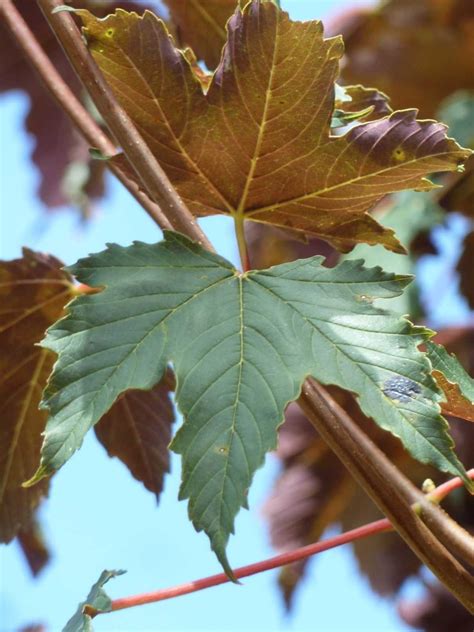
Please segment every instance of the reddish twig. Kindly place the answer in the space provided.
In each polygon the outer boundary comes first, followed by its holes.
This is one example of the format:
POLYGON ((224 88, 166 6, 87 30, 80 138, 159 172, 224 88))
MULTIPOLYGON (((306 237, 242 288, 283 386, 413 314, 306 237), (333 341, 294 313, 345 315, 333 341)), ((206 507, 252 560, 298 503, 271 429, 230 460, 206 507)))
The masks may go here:
MULTIPOLYGON (((463 486, 463 481, 458 477, 456 477, 451 479, 440 485, 426 495, 426 499, 433 503, 439 503, 448 495, 454 490, 463 486)), ((474 480, 474 469, 470 469, 467 473, 470 479, 474 480)))
MULTIPOLYGON (((381 519, 330 538, 258 562, 235 569, 234 574, 236 578, 240 579, 293 563, 342 545, 379 533, 392 531, 393 527, 388 519, 381 519)), ((223 584, 231 581, 225 573, 221 573, 175 586, 133 596, 113 600, 111 610, 115 611, 174 598, 223 584)), ((426 500, 433 502, 439 502, 455 489, 463 485, 462 479, 456 477, 442 484, 425 496, 426 500)), ((474 468, 468 472, 469 477, 474 480, 474 468)), ((416 511, 420 507, 413 505, 412 509, 416 511)), ((94 614, 100 614, 97 610, 94 614)))
MULTIPOLYGON (((374 534, 391 531, 393 527, 387 519, 383 519, 346 532, 323 541, 308 545, 289 552, 278 555, 262 561, 238 568, 234 572, 235 577, 239 579, 270 570, 292 563, 322 552, 374 534)), ((112 611, 115 611, 174 598, 232 581, 224 572, 215 575, 185 583, 180 585, 126 598, 112 600, 112 611)))

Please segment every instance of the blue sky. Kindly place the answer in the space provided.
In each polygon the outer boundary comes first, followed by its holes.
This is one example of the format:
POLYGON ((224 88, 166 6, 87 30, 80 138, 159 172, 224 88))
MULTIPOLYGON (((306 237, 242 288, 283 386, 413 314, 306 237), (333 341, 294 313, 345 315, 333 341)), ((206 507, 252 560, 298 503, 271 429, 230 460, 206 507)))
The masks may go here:
MULTIPOLYGON (((81 449, 53 480, 50 496, 40 514, 54 559, 38 580, 32 580, 16 545, 0 548, 0 632, 9 632, 29 623, 44 623, 49 631, 59 631, 104 568, 126 568, 127 574, 109 583, 106 589, 113 598, 164 587, 220 571, 204 534, 197 534, 187 520, 186 504, 178 501, 179 461, 173 458, 173 473, 167 480, 166 489, 158 508, 154 499, 116 459, 110 460, 91 432, 81 449)), ((323 553, 311 566, 307 581, 299 592, 293 616, 285 617, 276 588, 276 572, 267 573, 245 580, 242 586, 226 585, 182 598, 101 617, 94 622, 96 631, 183 632, 198 630, 227 632, 248 631, 357 631, 397 632, 408 629, 400 623, 390 603, 373 596, 365 581, 360 579, 349 548, 323 553)), ((52 253, 69 264, 88 253, 101 250, 107 240, 125 245, 134 240, 158 241, 161 233, 117 182, 110 180, 110 194, 100 204, 93 222, 82 227, 73 211, 66 211, 47 216, 35 198, 38 176, 28 163, 33 141, 22 132, 22 120, 29 104, 21 93, 10 93, 0 99, 1 185, 0 253, 3 260, 19 256, 22 245, 52 253)), ((279 468, 276 460, 270 455, 264 468, 257 473, 250 495, 250 511, 242 511, 237 518, 236 536, 231 539, 229 555, 235 567, 271 555, 266 528, 260 510, 279 468)), ((321 0, 317 2, 290 0, 282 4, 296 18, 325 17, 330 11, 364 2, 321 0)), ((238 260, 230 222, 215 218, 202 222, 216 248, 229 259, 238 260)))

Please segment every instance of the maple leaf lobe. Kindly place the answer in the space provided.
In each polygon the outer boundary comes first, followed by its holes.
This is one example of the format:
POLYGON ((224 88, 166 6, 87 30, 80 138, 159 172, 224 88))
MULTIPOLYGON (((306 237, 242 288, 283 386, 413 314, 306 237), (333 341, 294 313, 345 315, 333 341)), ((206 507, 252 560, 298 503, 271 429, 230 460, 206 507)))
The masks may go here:
MULTIPOLYGON (((122 106, 126 109, 178 191, 195 215, 202 216, 223 213, 319 236, 345 252, 359 242, 380 243, 396 252, 405 252, 392 231, 379 225, 367 212, 386 194, 406 188, 428 189, 433 186, 424 178, 432 172, 457 169, 458 162, 470 154, 445 137, 443 126, 431 121, 416 121, 415 111, 395 112, 388 117, 355 126, 342 136, 330 136, 335 100, 335 83, 343 47, 340 37, 324 39, 321 22, 296 22, 270 2, 252 2, 235 12, 228 23, 228 39, 220 63, 205 92, 185 55, 176 49, 163 23, 148 11, 142 17, 120 10, 101 22, 88 12, 81 12, 91 50, 122 106), (114 29, 114 37, 107 37, 107 29, 114 29)), ((381 115, 388 110, 382 94, 377 98, 381 115)), ((354 87, 353 94, 359 99, 370 94, 354 87)))

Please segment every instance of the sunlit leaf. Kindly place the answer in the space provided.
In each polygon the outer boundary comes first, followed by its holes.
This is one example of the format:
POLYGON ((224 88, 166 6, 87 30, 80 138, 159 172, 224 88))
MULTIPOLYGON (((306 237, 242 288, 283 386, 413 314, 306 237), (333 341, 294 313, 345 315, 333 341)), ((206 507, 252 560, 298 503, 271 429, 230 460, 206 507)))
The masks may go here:
POLYGON ((277 432, 287 403, 297 398, 304 378, 310 374, 324 383, 337 384, 358 394, 361 408, 383 428, 398 436, 414 457, 466 478, 463 467, 453 452, 445 421, 439 415, 439 393, 430 374, 431 365, 417 347, 432 332, 414 327, 404 319, 371 306, 375 298, 389 298, 402 292, 408 280, 375 268, 365 269, 361 262, 348 261, 333 269, 324 268, 321 256, 241 275, 224 259, 206 251, 180 234, 165 232, 165 241, 151 246, 140 242, 126 248, 111 244, 106 251, 79 261, 70 271, 83 283, 105 290, 78 298, 71 304, 68 316, 51 327, 43 344, 60 355, 45 393, 44 405, 50 410, 40 468, 31 484, 62 466, 81 444, 86 431, 98 421, 121 393, 132 388, 149 389, 159 381, 169 361, 173 364, 177 381, 176 400, 185 420, 171 447, 183 456, 183 479, 179 497, 190 499, 189 514, 197 530, 204 530, 226 571, 230 572, 225 552, 229 535, 233 532, 235 515, 245 501, 255 470, 262 465, 266 451, 276 448, 277 432))
POLYGON ((54 356, 47 350, 35 345, 42 339, 47 328, 61 315, 64 305, 73 296, 70 277, 60 269, 61 263, 55 258, 25 249, 23 258, 0 263, 0 416, 1 420, 0 461, 0 541, 8 542, 23 528, 27 528, 31 522, 34 510, 49 488, 47 482, 42 482, 38 487, 27 489, 21 487, 22 483, 33 474, 38 464, 42 440, 41 435, 46 422, 46 411, 38 411, 41 394, 53 364, 54 356))
POLYGON ((427 353, 433 367, 433 374, 439 386, 443 391, 446 398, 446 402, 441 404, 444 412, 467 420, 474 421, 474 381, 467 373, 454 355, 448 353, 445 348, 432 342, 427 342, 427 353))
POLYGON ((169 395, 170 389, 163 381, 150 391, 129 391, 122 395, 95 427, 96 435, 110 456, 118 457, 128 468, 136 479, 142 482, 148 490, 154 493, 158 499, 163 487, 164 476, 169 470, 169 453, 168 446, 171 440, 171 427, 174 420, 174 413, 169 395))
POLYGON ((63 632, 93 632, 92 619, 91 614, 97 612, 103 613, 110 612, 111 606, 111 600, 102 587, 111 579, 126 572, 122 570, 116 571, 109 571, 105 570, 101 574, 98 580, 92 587, 85 601, 80 603, 76 612, 63 628, 63 632))
POLYGON ((417 121, 415 110, 407 110, 351 128, 346 134, 336 137, 329 135, 334 106, 334 85, 343 49, 341 38, 324 39, 320 21, 294 22, 273 3, 252 1, 234 14, 228 24, 228 44, 206 94, 184 55, 175 48, 164 24, 148 11, 142 17, 119 10, 102 21, 85 11, 79 11, 91 51, 121 104, 126 109, 179 192, 196 215, 226 214, 294 229, 326 239, 343 251, 359 242, 380 243, 393 250, 404 252, 392 231, 379 225, 367 212, 384 194, 405 189, 429 190, 433 185, 423 177, 433 172, 455 170, 470 154, 445 136, 445 127, 432 121, 417 121))

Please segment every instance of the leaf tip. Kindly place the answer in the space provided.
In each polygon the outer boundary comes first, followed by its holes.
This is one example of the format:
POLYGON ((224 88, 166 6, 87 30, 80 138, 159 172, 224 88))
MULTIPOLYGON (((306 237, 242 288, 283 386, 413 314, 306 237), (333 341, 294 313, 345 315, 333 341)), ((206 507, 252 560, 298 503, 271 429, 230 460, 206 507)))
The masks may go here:
POLYGON ((50 475, 50 472, 44 466, 40 466, 33 476, 33 477, 22 483, 22 488, 28 488, 32 487, 38 483, 42 480, 50 475))
POLYGON ((398 283, 404 287, 405 287, 414 281, 415 277, 415 275, 409 274, 396 274, 394 280, 398 283))
POLYGON ((229 580, 236 584, 240 584, 242 583, 238 580, 233 571, 228 560, 225 550, 225 545, 219 544, 213 544, 212 547, 223 569, 229 580))

